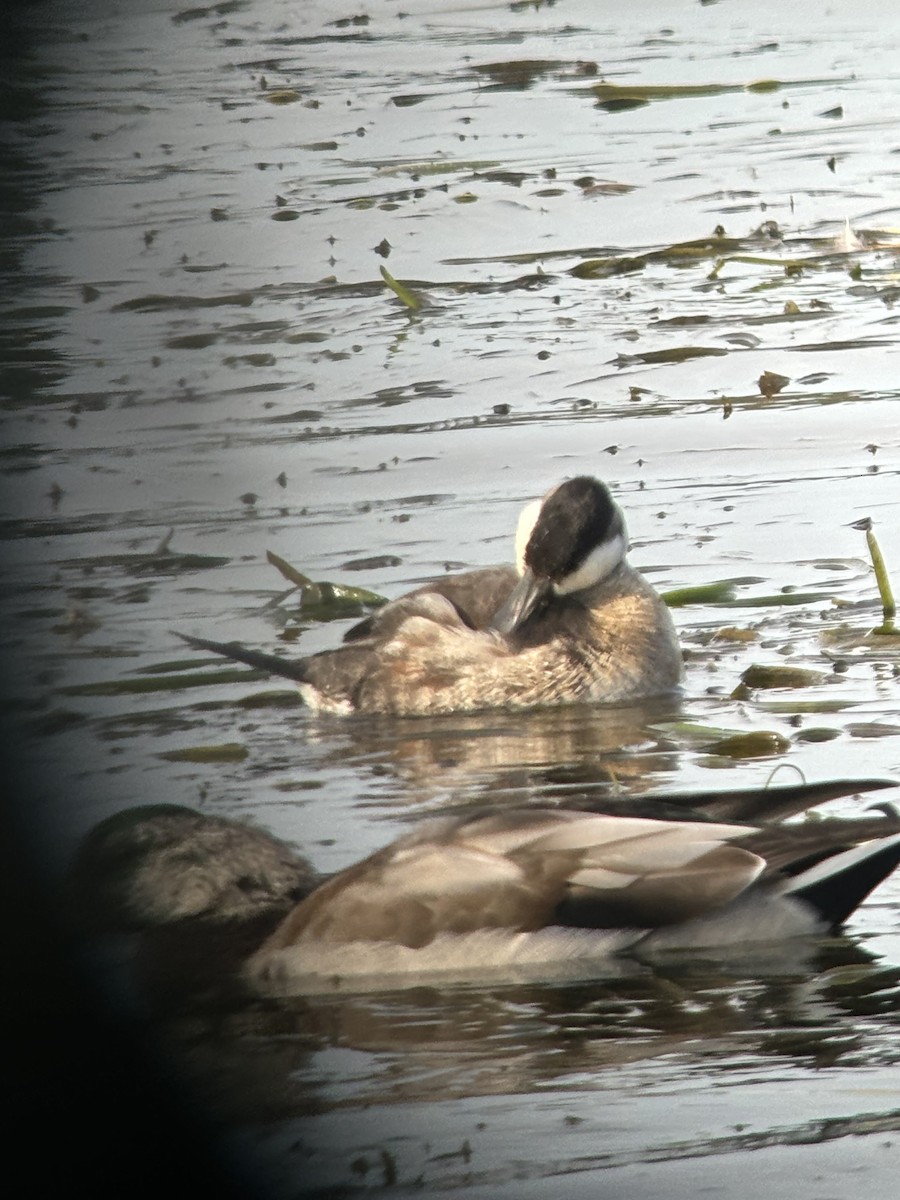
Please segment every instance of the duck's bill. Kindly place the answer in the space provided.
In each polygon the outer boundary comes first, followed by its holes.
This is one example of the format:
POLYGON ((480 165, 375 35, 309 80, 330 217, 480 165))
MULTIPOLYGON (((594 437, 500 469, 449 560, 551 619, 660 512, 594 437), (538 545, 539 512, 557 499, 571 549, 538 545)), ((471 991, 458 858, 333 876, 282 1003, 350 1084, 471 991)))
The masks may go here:
POLYGON ((489 628, 504 635, 509 635, 522 626, 527 619, 544 604, 551 594, 552 584, 545 578, 536 578, 530 569, 526 569, 522 577, 516 585, 505 603, 495 614, 490 623, 489 628))

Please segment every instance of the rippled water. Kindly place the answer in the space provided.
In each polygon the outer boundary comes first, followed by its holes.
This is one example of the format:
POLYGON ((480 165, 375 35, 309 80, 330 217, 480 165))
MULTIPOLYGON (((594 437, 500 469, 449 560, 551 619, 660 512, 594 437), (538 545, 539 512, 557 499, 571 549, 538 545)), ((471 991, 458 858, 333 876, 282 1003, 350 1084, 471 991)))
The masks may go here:
MULTIPOLYGON (((870 515, 889 567, 900 563, 898 372, 898 50, 900 22, 892 4, 806 6, 719 3, 371 4, 236 2, 186 9, 169 0, 24 7, 7 145, 2 434, 3 615, 9 740, 38 787, 25 818, 47 871, 57 877, 81 834, 109 812, 160 798, 258 821, 334 870, 392 838, 423 813, 482 800, 761 783, 782 763, 811 778, 900 775, 898 653, 861 635, 882 619, 864 535, 849 524, 870 515), (591 710, 409 722, 316 720, 273 684, 198 675, 171 629, 271 646, 280 635, 311 651, 334 643, 346 622, 309 622, 265 556, 270 549, 310 576, 395 594, 446 569, 506 560, 520 504, 576 471, 606 477, 629 516, 633 560, 662 591, 734 579, 730 604, 698 603, 673 610, 689 663, 683 701, 612 713, 591 710), (734 692, 752 663, 801 665, 823 673, 811 687, 734 692), (382 265, 422 298, 410 311, 381 280, 382 265)), ((696 963, 584 984, 481 986, 164 1014, 155 1027, 273 1195, 420 1186, 486 1195, 740 1195, 789 1175, 796 1195, 893 1195, 891 1150, 900 1122, 896 1069, 900 887, 890 882, 854 918, 851 937, 804 962, 696 963)))

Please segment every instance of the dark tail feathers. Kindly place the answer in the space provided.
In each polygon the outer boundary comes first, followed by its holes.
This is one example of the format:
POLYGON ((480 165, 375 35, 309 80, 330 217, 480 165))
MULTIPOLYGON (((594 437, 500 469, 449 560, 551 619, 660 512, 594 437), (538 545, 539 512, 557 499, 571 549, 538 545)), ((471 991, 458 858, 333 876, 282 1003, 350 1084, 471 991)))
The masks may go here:
POLYGON ((195 649, 209 651, 249 666, 299 682, 304 682, 306 678, 303 660, 293 661, 278 656, 249 649, 236 642, 224 643, 190 636, 173 631, 175 635, 195 649))
POLYGON ((794 877, 784 888, 784 893, 801 898, 814 907, 833 929, 842 925, 874 888, 890 875, 900 862, 900 833, 866 842, 825 859, 794 877))

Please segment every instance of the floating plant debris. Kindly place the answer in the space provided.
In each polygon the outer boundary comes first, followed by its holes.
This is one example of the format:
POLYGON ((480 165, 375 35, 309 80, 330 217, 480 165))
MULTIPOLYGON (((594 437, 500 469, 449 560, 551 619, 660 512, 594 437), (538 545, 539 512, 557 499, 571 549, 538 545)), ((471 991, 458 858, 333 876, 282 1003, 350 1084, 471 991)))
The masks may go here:
POLYGON ((664 601, 669 607, 674 608, 682 607, 694 604, 719 604, 725 601, 734 600, 736 582, 732 580, 724 580, 706 584, 689 586, 669 590, 661 594, 664 601))
POLYGON ((389 288, 406 307, 413 311, 419 310, 422 305, 422 298, 411 289, 394 278, 388 270, 382 265, 379 269, 382 277, 389 288))
POLYGON ((883 621, 881 626, 871 632, 881 635, 889 635, 898 633, 895 627, 896 606, 890 581, 881 551, 873 531, 873 521, 869 516, 853 523, 853 528, 865 531, 867 543, 875 573, 883 609, 883 621))
POLYGON ((736 760, 784 754, 790 747, 791 741, 778 732, 765 730, 758 730, 732 735, 714 742, 705 748, 707 752, 736 760))
POLYGON ((597 99, 597 106, 611 112, 633 109, 655 101, 702 98, 740 92, 769 93, 790 87, 805 86, 814 81, 783 81, 772 79, 762 79, 744 84, 685 84, 657 85, 597 83, 592 85, 589 90, 597 99))
POLYGON ((652 727, 661 732, 691 744, 701 751, 733 759, 764 757, 781 754, 790 748, 790 740, 774 730, 740 730, 721 728, 697 722, 682 721, 657 724, 652 727))
POLYGON ((760 391, 766 398, 770 398, 784 389, 791 381, 789 377, 781 375, 777 373, 766 370, 760 376, 757 382, 760 391))
POLYGON ((676 608, 692 605, 706 605, 731 608, 750 607, 779 607, 826 601, 829 597, 828 593, 812 591, 785 591, 760 595, 738 597, 735 588, 764 581, 760 579, 744 577, 673 589, 662 593, 662 598, 669 607, 676 608))
POLYGON ((742 684, 751 689, 800 688, 821 685, 832 677, 822 672, 807 668, 776 664, 771 665, 755 664, 746 669, 741 676, 742 684))
MULTIPOLYGON (((369 609, 381 607, 387 602, 386 598, 368 589, 324 581, 314 581, 272 551, 267 551, 266 558, 293 586, 288 595, 296 588, 301 590, 300 608, 304 616, 321 621, 326 621, 354 615, 360 615, 369 609)), ((279 604, 287 597, 283 595, 278 598, 279 604)), ((373 565, 371 560, 365 565, 373 565)))
POLYGON ((224 743, 216 745, 202 745, 161 752, 158 757, 175 762, 210 763, 221 762, 239 762, 247 758, 249 752, 244 745, 236 743, 224 743))

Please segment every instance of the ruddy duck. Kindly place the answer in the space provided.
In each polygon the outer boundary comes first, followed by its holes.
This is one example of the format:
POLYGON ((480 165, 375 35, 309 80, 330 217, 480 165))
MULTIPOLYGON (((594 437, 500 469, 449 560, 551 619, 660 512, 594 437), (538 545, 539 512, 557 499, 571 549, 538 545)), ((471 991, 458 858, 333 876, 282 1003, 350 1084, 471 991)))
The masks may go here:
MULTIPOLYGON (((309 866, 285 846, 271 859, 295 881, 265 888, 274 917, 266 940, 247 948, 243 977, 264 993, 370 987, 375 977, 391 976, 390 986, 413 982, 434 971, 457 977, 488 970, 515 973, 574 963, 580 972, 623 952, 641 957, 658 950, 742 944, 822 933, 839 928, 869 894, 900 862, 900 816, 888 806, 883 815, 790 824, 744 824, 683 816, 675 819, 568 809, 516 809, 434 818, 362 861, 316 884, 275 927, 289 891, 309 889, 309 866)), ((91 871, 75 871, 82 887, 128 898, 128 918, 135 919, 134 898, 146 903, 146 925, 185 916, 180 896, 197 894, 195 876, 206 884, 214 857, 216 880, 260 880, 260 838, 279 844, 251 827, 191 813, 186 824, 175 807, 153 806, 105 821, 89 837, 91 871), (142 878, 140 888, 123 890, 120 885, 125 862, 142 878), (104 886, 104 846, 108 848, 117 891, 104 886)), ((771 789, 775 812, 801 811, 818 798, 890 786, 874 780, 771 789)), ((740 811, 763 806, 763 796, 727 792, 695 799, 701 811, 740 811)), ((224 889, 222 905, 205 910, 215 929, 237 915, 231 889, 224 889)), ((259 904, 252 902, 243 915, 254 917, 259 904)))
POLYGON ((561 483, 522 511, 516 537, 516 567, 486 568, 438 580, 392 602, 348 631, 341 647, 293 662, 241 646, 181 635, 189 644, 295 680, 307 705, 319 711, 422 715, 504 708, 515 709, 580 702, 621 703, 674 691, 681 679, 682 661, 677 635, 664 601, 626 559, 628 544, 624 517, 603 483, 583 475, 561 483))

